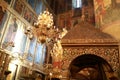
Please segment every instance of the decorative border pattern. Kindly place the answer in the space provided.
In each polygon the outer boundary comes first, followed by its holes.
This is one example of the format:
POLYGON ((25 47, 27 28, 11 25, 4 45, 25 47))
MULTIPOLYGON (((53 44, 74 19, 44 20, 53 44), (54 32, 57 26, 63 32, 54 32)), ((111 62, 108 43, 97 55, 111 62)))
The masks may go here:
POLYGON ((118 70, 119 64, 119 51, 118 47, 113 47, 115 46, 111 47, 112 46, 107 47, 109 46, 105 47, 102 46, 98 47, 100 46, 96 47, 96 46, 91 47, 87 46, 89 47, 64 47, 63 50, 63 67, 61 68, 66 69, 68 69, 70 64, 76 57, 86 54, 91 54, 96 55, 102 58, 108 62, 110 64, 114 71, 118 70))
POLYGON ((63 45, 65 43, 69 43, 67 44, 72 43, 77 43, 75 44, 80 43, 84 43, 82 44, 89 43, 87 44, 92 43, 98 44, 96 43, 104 44, 109 43, 110 44, 114 44, 112 43, 117 44, 118 42, 119 41, 112 39, 114 40, 108 39, 63 39, 62 41, 63 45))

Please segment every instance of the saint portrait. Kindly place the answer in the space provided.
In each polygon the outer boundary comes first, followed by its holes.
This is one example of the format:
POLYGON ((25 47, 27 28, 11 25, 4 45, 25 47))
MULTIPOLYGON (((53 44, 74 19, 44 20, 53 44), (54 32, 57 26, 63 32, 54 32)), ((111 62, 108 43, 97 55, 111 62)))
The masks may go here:
POLYGON ((42 44, 38 43, 37 46, 35 58, 35 63, 40 64, 40 63, 43 64, 44 62, 44 60, 46 52, 46 48, 45 44, 42 44))
POLYGON ((20 53, 21 56, 23 56, 25 49, 26 45, 27 37, 24 33, 25 29, 25 25, 22 23, 20 27, 18 27, 18 29, 15 40, 15 48, 14 46, 12 52, 16 52, 20 53), (19 36, 19 37, 18 38, 18 36, 19 36))
POLYGON ((30 42, 28 53, 27 59, 30 61, 32 61, 34 56, 35 49, 36 43, 36 39, 34 37, 30 42))
POLYGON ((20 14, 22 14, 24 7, 24 5, 22 1, 20 0, 16 0, 14 5, 14 9, 20 14))
POLYGON ((6 12, 2 11, 2 7, 0 7, 0 37, 1 37, 3 30, 4 25, 6 21, 8 14, 8 13, 9 12, 5 11, 6 12))
POLYGON ((33 14, 28 8, 25 8, 24 17, 27 21, 31 23, 33 16, 32 18, 33 14))
POLYGON ((15 45, 15 39, 18 28, 18 21, 16 17, 13 17, 12 14, 9 20, 9 24, 8 22, 7 27, 6 33, 2 47, 11 51, 12 47, 16 46, 15 45), (9 46, 9 50, 8 48, 9 46))

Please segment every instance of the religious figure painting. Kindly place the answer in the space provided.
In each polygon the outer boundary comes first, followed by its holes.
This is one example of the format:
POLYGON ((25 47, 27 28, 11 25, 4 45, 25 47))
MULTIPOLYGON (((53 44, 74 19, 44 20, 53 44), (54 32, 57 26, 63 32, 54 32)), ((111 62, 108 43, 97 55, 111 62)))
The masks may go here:
POLYGON ((0 38, 3 34, 2 35, 3 31, 4 26, 5 28, 5 24, 7 20, 7 18, 9 13, 7 11, 3 12, 5 11, 2 11, 2 7, 0 7, 0 38))
POLYGON ((101 27, 104 28, 105 24, 107 27, 107 24, 112 23, 119 23, 120 21, 120 15, 119 17, 120 12, 120 8, 119 4, 120 6, 120 1, 118 0, 96 0, 94 1, 95 5, 94 3, 95 7, 95 17, 96 25, 97 27, 101 27))
POLYGON ((36 45, 36 39, 34 37, 30 42, 28 53, 27 59, 30 61, 33 61, 35 51, 36 45))
POLYGON ((16 0, 14 5, 14 9, 20 14, 22 14, 22 13, 24 9, 24 5, 22 1, 20 0, 16 0))
MULTIPOLYGON (((23 80, 24 77, 29 75, 29 68, 28 68, 25 66, 20 66, 19 73, 17 78, 19 79, 17 80, 23 80)), ((24 78, 24 80, 25 80, 25 79, 24 78)))
POLYGON ((72 14, 70 10, 69 12, 61 14, 60 13, 58 21, 59 27, 60 29, 65 28, 68 30, 70 30, 72 26, 72 14))
POLYGON ((20 36, 18 37, 16 37, 15 40, 15 48, 14 46, 12 52, 15 52, 20 53, 21 56, 25 55, 24 54, 25 49, 26 45, 27 37, 24 33, 25 29, 25 24, 22 23, 20 27, 18 27, 18 30, 16 36, 20 36))
POLYGON ((6 49, 11 51, 13 46, 14 48, 15 46, 15 39, 18 28, 19 25, 20 27, 20 22, 15 16, 11 15, 9 21, 7 25, 6 33, 5 34, 3 43, 2 48, 6 49))
POLYGON ((24 18, 29 22, 31 23, 33 16, 32 18, 33 14, 26 6, 24 14, 24 18))
POLYGON ((37 44, 37 48, 35 58, 35 63, 40 64, 40 63, 43 64, 45 56, 46 50, 46 46, 43 44, 37 44))

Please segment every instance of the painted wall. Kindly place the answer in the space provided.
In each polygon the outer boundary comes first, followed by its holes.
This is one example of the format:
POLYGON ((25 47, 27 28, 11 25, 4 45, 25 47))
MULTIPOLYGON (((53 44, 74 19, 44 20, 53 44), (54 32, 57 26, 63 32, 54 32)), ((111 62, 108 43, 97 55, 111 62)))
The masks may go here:
POLYGON ((96 27, 99 27, 102 31, 111 35, 117 39, 118 40, 120 40, 120 35, 119 37, 120 31, 120 14, 119 16, 120 12, 120 0, 94 0, 95 10, 95 14, 96 12, 95 17, 96 23, 96 27))

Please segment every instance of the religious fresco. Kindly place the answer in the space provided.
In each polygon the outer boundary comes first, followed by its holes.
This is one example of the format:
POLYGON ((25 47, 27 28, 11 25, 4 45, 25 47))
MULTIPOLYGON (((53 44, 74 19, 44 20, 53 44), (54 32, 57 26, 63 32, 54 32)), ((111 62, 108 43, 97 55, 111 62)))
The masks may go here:
POLYGON ((22 14, 24 7, 24 5, 22 1, 20 0, 16 0, 13 8, 20 14, 22 14))
POLYGON ((2 9, 2 7, 0 7, 0 37, 1 37, 3 30, 4 25, 6 20, 8 16, 8 12, 7 11, 3 12, 2 9))
POLYGON ((94 25, 95 25, 95 19, 94 15, 95 17, 94 10, 93 0, 89 0, 91 1, 87 0, 87 4, 83 4, 82 11, 82 15, 81 20, 84 14, 85 18, 84 16, 85 20, 86 21, 91 24, 94 25))
POLYGON ((73 9, 59 15, 58 18, 58 22, 57 22, 60 28, 62 28, 66 27, 67 30, 69 30, 77 24, 84 21, 85 22, 87 22, 93 25, 95 25, 95 19, 94 15, 95 17, 94 10, 93 0, 82 0, 82 2, 81 7, 75 8, 73 8, 73 9))
POLYGON ((73 15, 72 13, 73 17, 72 15, 73 20, 72 25, 73 23, 73 27, 80 22, 83 22, 84 21, 89 23, 93 25, 95 25, 95 19, 94 15, 95 17, 94 10, 93 0, 82 0, 81 6, 80 4, 78 8, 77 5, 76 6, 77 8, 73 8, 73 15))
POLYGON ((7 25, 6 33, 4 37, 4 42, 3 40, 2 48, 12 51, 12 48, 15 47, 16 41, 17 40, 15 40, 17 36, 16 37, 17 30, 18 32, 18 27, 20 27, 21 23, 15 16, 11 15, 9 21, 7 25))
POLYGON ((6 21, 8 14, 9 16, 9 12, 5 11, 7 12, 4 12, 0 11, 0 15, 1 13, 0 18, 0 38, 2 34, 4 30, 3 31, 4 27, 5 27, 7 27, 5 31, 7 32, 4 34, 2 49, 3 48, 9 50, 13 52, 15 52, 23 54, 25 49, 26 40, 27 38, 25 34, 24 33, 24 29, 25 25, 24 28, 22 24, 21 26, 21 21, 16 18, 15 16, 11 15, 10 19, 8 20, 8 24, 5 26, 4 26, 5 22, 5 19, 6 21), (20 37, 17 37, 18 36, 20 37))
POLYGON ((60 26, 58 26, 60 29, 65 28, 68 30, 70 30, 72 26, 72 12, 70 11, 66 13, 64 13, 59 15, 58 20, 58 25, 60 26))
POLYGON ((30 61, 33 61, 35 51, 36 45, 36 39, 34 37, 30 42, 28 53, 27 59, 30 61))
POLYGON ((95 15, 96 25, 97 27, 101 27, 105 25, 113 22, 118 21, 120 20, 120 15, 119 17, 120 12, 120 8, 119 4, 120 6, 120 1, 118 0, 94 0, 95 10, 95 15))

